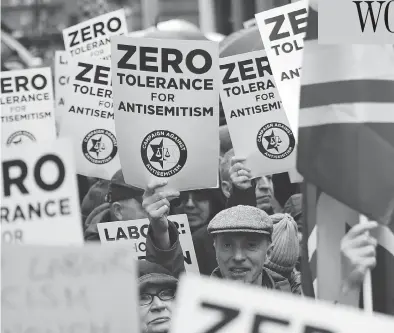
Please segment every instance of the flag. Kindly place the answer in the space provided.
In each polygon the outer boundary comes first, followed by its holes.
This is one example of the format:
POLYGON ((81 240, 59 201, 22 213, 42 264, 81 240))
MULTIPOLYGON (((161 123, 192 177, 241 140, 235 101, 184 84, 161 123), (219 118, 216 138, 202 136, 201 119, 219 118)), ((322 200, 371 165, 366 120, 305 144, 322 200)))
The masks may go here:
POLYGON ((393 45, 319 45, 317 41, 317 12, 310 8, 307 33, 305 40, 301 84, 298 155, 297 168, 307 182, 317 185, 322 191, 371 219, 387 225, 393 220, 394 204, 394 179, 393 175, 394 157, 394 51, 393 45))
MULTIPOLYGON (((338 244, 345 235, 359 220, 359 214, 325 194, 313 184, 303 183, 303 190, 303 237, 301 263, 302 287, 304 295, 334 302, 339 294, 340 282, 340 248, 338 244), (331 219, 332 224, 327 223, 331 219), (338 267, 333 271, 332 267, 338 267)), ((388 226, 380 225, 373 235, 378 241, 376 260, 378 265, 372 270, 372 284, 373 306, 374 311, 394 315, 394 224, 388 226)), ((360 307, 362 307, 362 295, 360 295, 360 307)))

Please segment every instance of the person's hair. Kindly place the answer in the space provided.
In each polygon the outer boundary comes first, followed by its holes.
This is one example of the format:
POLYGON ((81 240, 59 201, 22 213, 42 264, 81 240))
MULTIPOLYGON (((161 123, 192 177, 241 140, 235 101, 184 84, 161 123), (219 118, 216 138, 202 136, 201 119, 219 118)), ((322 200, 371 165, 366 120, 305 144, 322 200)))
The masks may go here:
POLYGON ((230 173, 229 173, 231 166, 231 160, 233 156, 234 158, 234 149, 232 148, 226 152, 222 158, 220 164, 220 177, 221 181, 230 181, 230 173))

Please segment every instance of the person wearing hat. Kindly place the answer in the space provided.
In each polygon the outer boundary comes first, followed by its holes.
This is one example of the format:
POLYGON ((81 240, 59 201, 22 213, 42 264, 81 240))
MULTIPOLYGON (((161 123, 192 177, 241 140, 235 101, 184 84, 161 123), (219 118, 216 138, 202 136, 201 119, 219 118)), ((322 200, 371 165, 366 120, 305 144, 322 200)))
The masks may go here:
POLYGON ((170 272, 160 265, 143 260, 139 260, 138 263, 139 274, 138 278, 139 290, 140 327, 140 333, 166 333, 169 331, 172 313, 172 308, 178 283, 178 279, 171 274, 170 272))
MULTIPOLYGON (((255 207, 239 205, 219 212, 209 223, 208 230, 213 240, 218 267, 214 269, 211 275, 216 277, 240 281, 251 284, 257 284, 272 289, 277 288, 271 276, 264 268, 264 264, 271 242, 272 228, 272 222, 267 213, 255 207)), ((173 223, 167 219, 170 207, 170 199, 179 196, 179 192, 163 188, 166 184, 166 180, 158 180, 154 179, 148 186, 144 194, 143 206, 147 213, 150 223, 146 241, 147 247, 146 255, 148 260, 160 263, 160 257, 165 256, 166 260, 179 267, 184 266, 183 258, 173 258, 167 254, 175 252, 174 246, 179 247, 182 253, 177 232, 174 236, 178 239, 172 239, 170 230, 174 228, 173 223)))
POLYGON ((297 294, 301 294, 301 280, 300 273, 295 270, 295 268, 299 255, 300 250, 297 232, 297 226, 293 218, 288 214, 283 214, 279 213, 270 216, 273 222, 272 247, 271 251, 265 263, 265 267, 271 274, 276 284, 283 290, 297 294))
POLYGON ((118 170, 114 175, 111 180, 108 187, 108 191, 105 198, 105 202, 98 206, 90 213, 85 222, 85 229, 84 236, 85 240, 100 240, 97 225, 98 223, 116 221, 122 221, 146 218, 147 216, 142 206, 142 197, 143 191, 125 183, 122 171, 118 170))

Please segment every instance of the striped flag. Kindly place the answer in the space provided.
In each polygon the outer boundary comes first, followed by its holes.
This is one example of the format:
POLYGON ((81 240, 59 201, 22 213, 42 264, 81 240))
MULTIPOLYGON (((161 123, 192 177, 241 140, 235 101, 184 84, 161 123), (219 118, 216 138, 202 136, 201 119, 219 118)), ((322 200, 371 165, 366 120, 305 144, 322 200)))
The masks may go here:
POLYGON ((326 193, 368 217, 386 225, 393 219, 394 205, 394 179, 393 175, 394 161, 394 51, 393 45, 318 45, 317 40, 317 12, 311 9, 309 15, 307 36, 304 45, 300 107, 298 159, 297 164, 298 171, 303 175, 306 181, 316 185, 326 193))
POLYGON ((305 40, 300 105, 298 160, 298 169, 307 181, 304 187, 304 242, 302 260, 302 280, 304 293, 309 296, 326 299, 333 299, 336 295, 330 295, 338 286, 333 289, 332 284, 339 283, 337 274, 340 269, 339 242, 349 228, 359 221, 359 213, 381 223, 375 235, 378 242, 377 253, 377 266, 372 272, 373 307, 375 311, 394 315, 394 176, 394 101, 394 47, 387 45, 377 45, 325 46, 317 44, 317 13, 310 8, 307 35, 305 40), (337 271, 332 271, 331 265, 337 266, 337 271), (331 285, 327 276, 333 278, 331 285))

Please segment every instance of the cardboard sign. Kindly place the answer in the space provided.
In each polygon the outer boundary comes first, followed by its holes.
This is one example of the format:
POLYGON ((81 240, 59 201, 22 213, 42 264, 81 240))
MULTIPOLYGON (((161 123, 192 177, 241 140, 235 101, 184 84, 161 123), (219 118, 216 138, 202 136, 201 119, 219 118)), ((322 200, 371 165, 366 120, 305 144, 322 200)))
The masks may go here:
POLYGON ((329 333, 347 333, 394 332, 394 321, 393 317, 376 314, 369 314, 360 310, 322 302, 278 291, 271 291, 258 286, 245 285, 238 282, 188 275, 184 275, 181 279, 177 292, 176 307, 171 326, 171 333, 220 333, 224 332, 229 333, 329 333))
POLYGON ((128 30, 125 15, 125 9, 121 9, 102 15, 67 28, 63 30, 63 37, 66 51, 68 51, 72 57, 80 55, 84 55, 90 57, 105 59, 109 60, 111 54, 110 37, 115 35, 126 34, 128 30))
POLYGON ((120 158, 126 183, 144 189, 151 178, 169 178, 169 185, 181 191, 216 187, 218 183, 219 137, 219 104, 218 43, 209 41, 159 40, 119 36, 112 38, 112 61, 114 93, 114 106, 116 129, 119 146, 120 158))
MULTIPOLYGON (((135 258, 140 260, 145 259, 146 247, 146 240, 149 224, 149 219, 142 219, 138 220, 122 221, 102 223, 97 224, 101 243, 110 243, 122 241, 131 241, 134 243, 132 247, 135 258)), ((175 215, 167 217, 170 221, 174 222, 178 229, 179 234, 179 238, 184 254, 185 268, 187 272, 199 273, 199 270, 188 220, 187 215, 183 214, 181 215, 175 215)))
POLYGON ((51 68, 40 68, 36 69, 0 72, 1 88, 1 93, 0 97, 1 107, 1 116, 2 144, 8 146, 20 145, 25 143, 38 142, 48 140, 54 140, 56 136, 53 89, 51 72, 51 68))
POLYGON ((70 59, 69 66, 70 82, 67 91, 67 95, 66 110, 62 117, 60 137, 68 137, 72 139, 76 161, 76 169, 78 174, 110 180, 117 170, 121 169, 118 152, 118 146, 115 131, 115 124, 113 108, 111 76, 110 62, 98 59, 91 59, 84 57, 70 59))
POLYGON ((125 332, 139 332, 139 327, 137 280, 135 262, 127 249, 119 247, 115 248, 90 245, 81 248, 65 247, 8 246, 3 248, 2 259, 2 284, 1 288, 2 302, 2 332, 51 332, 55 333, 76 332, 118 333, 125 332))
POLYGON ((83 244, 82 228, 73 152, 70 144, 67 140, 61 139, 34 145, 30 145, 8 148, 3 148, 1 168, 2 179, 1 186, 1 233, 3 242, 7 243, 46 244, 83 244))
POLYGON ((278 93, 267 56, 264 51, 256 51, 219 59, 222 83, 220 95, 236 157, 241 156, 246 158, 246 164, 252 171, 252 175, 255 177, 287 171, 294 167, 296 162, 295 145, 295 139, 291 130, 278 93))
POLYGON ((69 83, 69 65, 68 67, 69 56, 66 51, 55 51, 55 65, 54 63, 55 70, 54 76, 55 82, 54 86, 55 88, 55 117, 58 131, 60 131, 61 117, 65 113, 66 100, 66 96, 67 92, 66 90, 69 83))
POLYGON ((259 13, 255 15, 259 29, 273 72, 277 87, 283 103, 289 122, 297 141, 298 131, 299 97, 300 92, 302 59, 304 39, 306 31, 308 12, 308 0, 301 0, 296 2, 259 13))

